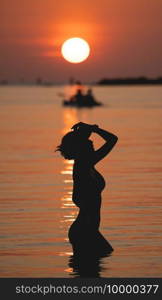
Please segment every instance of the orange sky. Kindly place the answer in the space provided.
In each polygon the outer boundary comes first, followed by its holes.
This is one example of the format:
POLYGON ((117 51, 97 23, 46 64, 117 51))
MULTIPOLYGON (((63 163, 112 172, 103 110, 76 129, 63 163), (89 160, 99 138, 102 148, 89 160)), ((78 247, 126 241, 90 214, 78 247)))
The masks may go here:
POLYGON ((0 79, 7 78, 11 81, 17 81, 23 78, 27 81, 33 81, 36 77, 40 76, 45 79, 57 82, 67 81, 71 75, 77 79, 88 81, 95 81, 103 77, 115 77, 138 76, 145 75, 150 77, 154 77, 162 75, 162 36, 161 32, 162 26, 162 0, 56 0, 0 0, 0 16, 1 20, 0 35, 0 47, 1 51, 0 60, 0 79), (70 64, 63 59, 60 54, 60 47, 64 40, 74 36, 85 38, 90 43, 91 49, 91 55, 84 63, 78 64, 70 64))

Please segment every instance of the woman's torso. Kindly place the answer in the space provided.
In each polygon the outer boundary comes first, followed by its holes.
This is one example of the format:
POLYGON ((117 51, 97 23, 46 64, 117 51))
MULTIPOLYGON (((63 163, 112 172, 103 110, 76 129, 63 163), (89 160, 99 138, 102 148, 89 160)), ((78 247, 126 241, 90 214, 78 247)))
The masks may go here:
POLYGON ((101 203, 101 193, 105 186, 105 181, 103 177, 94 167, 95 166, 84 167, 84 165, 79 164, 75 163, 74 165, 73 174, 73 200, 76 205, 80 207, 83 205, 83 206, 87 206, 92 205, 92 209, 96 207, 100 207, 101 203))

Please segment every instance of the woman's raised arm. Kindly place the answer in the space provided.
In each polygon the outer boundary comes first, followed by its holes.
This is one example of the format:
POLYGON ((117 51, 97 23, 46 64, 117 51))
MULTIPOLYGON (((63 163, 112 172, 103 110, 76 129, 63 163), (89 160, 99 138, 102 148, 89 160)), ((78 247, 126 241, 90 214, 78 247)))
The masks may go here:
POLYGON ((102 129, 97 126, 93 126, 93 130, 92 131, 100 136, 106 141, 104 145, 99 148, 99 149, 95 151, 94 156, 94 164, 95 164, 104 158, 112 149, 115 145, 118 139, 119 138, 115 135, 107 131, 102 129))

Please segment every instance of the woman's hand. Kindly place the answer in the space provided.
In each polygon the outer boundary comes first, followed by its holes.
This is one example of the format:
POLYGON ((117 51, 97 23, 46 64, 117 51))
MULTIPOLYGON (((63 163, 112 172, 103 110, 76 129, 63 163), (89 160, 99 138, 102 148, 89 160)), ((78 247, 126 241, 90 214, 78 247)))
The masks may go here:
POLYGON ((84 139, 88 139, 93 131, 94 133, 95 131, 95 129, 98 128, 97 125, 92 125, 81 122, 78 123, 72 126, 74 127, 70 128, 73 129, 80 138, 84 139))
POLYGON ((95 130, 99 127, 97 125, 93 125, 81 122, 78 123, 72 126, 74 127, 70 128, 75 130, 74 131, 78 130, 79 129, 85 129, 86 130, 87 128, 88 131, 95 132, 95 130))
POLYGON ((86 123, 81 122, 77 123, 70 128, 73 129, 75 132, 77 130, 85 124, 86 123))

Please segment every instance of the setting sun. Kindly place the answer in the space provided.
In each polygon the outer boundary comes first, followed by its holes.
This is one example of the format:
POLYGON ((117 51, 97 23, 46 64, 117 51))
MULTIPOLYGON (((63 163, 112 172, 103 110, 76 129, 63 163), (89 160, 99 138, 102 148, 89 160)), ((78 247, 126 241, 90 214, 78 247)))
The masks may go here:
POLYGON ((62 56, 63 56, 66 61, 73 63, 78 63, 82 62, 87 59, 90 53, 90 48, 88 43, 83 39, 76 37, 75 38, 71 38, 65 41, 62 46, 61 49, 62 56))

